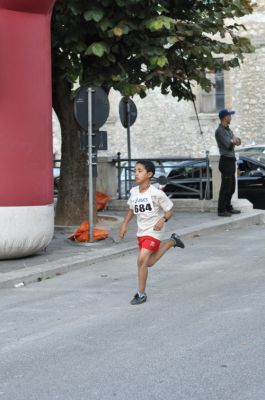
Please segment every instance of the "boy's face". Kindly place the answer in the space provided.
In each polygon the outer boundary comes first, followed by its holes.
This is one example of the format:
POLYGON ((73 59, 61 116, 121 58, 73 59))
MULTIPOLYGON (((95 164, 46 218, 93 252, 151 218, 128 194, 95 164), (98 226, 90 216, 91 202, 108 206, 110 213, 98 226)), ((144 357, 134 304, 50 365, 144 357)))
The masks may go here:
POLYGON ((143 164, 137 163, 135 167, 135 179, 136 183, 140 185, 141 184, 149 181, 153 174, 151 173, 153 172, 147 172, 143 164))

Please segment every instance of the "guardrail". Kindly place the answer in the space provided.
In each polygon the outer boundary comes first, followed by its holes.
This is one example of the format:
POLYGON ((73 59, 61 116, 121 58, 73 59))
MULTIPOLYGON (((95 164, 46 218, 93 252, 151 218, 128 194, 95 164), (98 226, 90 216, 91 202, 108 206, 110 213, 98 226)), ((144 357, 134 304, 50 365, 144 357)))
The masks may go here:
MULTIPOLYGON (((156 172, 155 176, 152 180, 153 184, 159 184, 165 187, 165 190, 170 184, 171 192, 164 191, 170 197, 185 197, 190 198, 194 197, 202 199, 204 198, 209 199, 210 197, 210 170, 208 154, 207 153, 205 158, 146 158, 146 160, 154 161, 156 168, 156 172), (191 162, 190 169, 190 176, 186 177, 181 174, 181 162, 186 161, 191 162), (196 173, 192 173, 192 161, 196 167, 196 173), (166 180, 161 178, 161 177, 166 178, 166 180)), ((134 183, 134 169, 137 159, 121 158, 119 152, 116 159, 112 159, 116 163, 118 184, 117 193, 118 199, 128 199, 130 190, 134 183)))

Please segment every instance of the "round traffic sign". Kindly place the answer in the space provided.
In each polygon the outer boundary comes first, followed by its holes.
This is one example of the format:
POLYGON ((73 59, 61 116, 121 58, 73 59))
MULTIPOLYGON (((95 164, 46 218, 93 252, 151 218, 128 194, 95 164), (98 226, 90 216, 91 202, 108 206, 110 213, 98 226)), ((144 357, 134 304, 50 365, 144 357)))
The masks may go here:
POLYGON ((126 128, 133 125, 137 117, 137 109, 135 104, 131 99, 127 97, 123 97, 120 101, 119 106, 119 112, 120 118, 122 125, 126 128))
POLYGON ((110 109, 108 97, 105 91, 100 87, 92 85, 87 85, 79 88, 75 97, 74 102, 74 109, 75 117, 80 126, 86 131, 88 131, 88 89, 91 88, 92 92, 92 130, 98 130, 105 123, 109 115, 109 109, 110 109))

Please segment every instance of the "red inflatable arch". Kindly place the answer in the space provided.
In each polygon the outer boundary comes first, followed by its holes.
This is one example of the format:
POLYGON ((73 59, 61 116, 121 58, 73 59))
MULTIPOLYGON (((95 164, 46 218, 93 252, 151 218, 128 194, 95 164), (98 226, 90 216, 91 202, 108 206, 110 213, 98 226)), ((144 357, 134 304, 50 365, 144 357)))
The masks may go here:
POLYGON ((52 159, 52 115, 51 92, 51 60, 50 37, 50 17, 55 0, 0 0, 0 55, 1 59, 0 78, 0 188, 0 258, 7 258, 18 257, 32 254, 46 247, 53 235, 54 225, 53 192, 52 159))

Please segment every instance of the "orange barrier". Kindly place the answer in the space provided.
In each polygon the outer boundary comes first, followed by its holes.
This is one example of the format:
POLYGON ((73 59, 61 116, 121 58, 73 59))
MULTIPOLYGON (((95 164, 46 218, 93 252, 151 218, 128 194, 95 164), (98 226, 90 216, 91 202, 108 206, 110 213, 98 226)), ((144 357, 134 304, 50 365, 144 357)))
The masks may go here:
POLYGON ((96 192, 96 203, 97 211, 104 209, 104 208, 108 202, 110 197, 107 195, 101 192, 96 192))
MULTIPOLYGON (((74 233, 74 234, 69 237, 70 240, 81 242, 87 242, 90 240, 89 229, 89 221, 85 220, 74 233)), ((93 232, 94 234, 94 241, 96 241, 104 239, 109 236, 109 232, 105 230, 97 228, 94 228, 93 232)))

